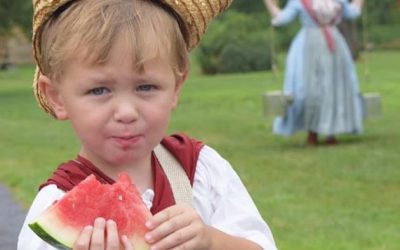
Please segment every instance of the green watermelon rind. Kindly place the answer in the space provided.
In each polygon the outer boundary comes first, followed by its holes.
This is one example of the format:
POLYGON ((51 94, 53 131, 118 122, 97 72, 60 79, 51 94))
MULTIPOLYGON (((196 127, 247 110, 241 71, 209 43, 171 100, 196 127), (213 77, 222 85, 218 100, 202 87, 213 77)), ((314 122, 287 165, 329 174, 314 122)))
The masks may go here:
POLYGON ((78 237, 80 230, 76 228, 67 225, 61 219, 58 215, 57 210, 52 205, 47 211, 47 212, 42 214, 37 218, 30 223, 29 222, 29 227, 42 239, 48 243, 62 250, 67 249, 72 249, 75 239, 78 237))
POLYGON ((39 237, 45 241, 58 249, 63 250, 71 250, 72 248, 67 246, 58 240, 50 234, 37 222, 32 222, 34 223, 29 224, 29 226, 39 237))
MULTIPOLYGON (((29 224, 28 225, 38 236, 46 242, 58 249, 61 250, 71 250, 73 246, 67 246, 68 243, 64 243, 57 239, 62 237, 58 236, 52 236, 52 234, 50 230, 46 230, 44 225, 41 225, 40 221, 36 221, 29 224)), ((136 236, 130 237, 128 237, 137 250, 149 250, 150 246, 141 238, 136 236)))

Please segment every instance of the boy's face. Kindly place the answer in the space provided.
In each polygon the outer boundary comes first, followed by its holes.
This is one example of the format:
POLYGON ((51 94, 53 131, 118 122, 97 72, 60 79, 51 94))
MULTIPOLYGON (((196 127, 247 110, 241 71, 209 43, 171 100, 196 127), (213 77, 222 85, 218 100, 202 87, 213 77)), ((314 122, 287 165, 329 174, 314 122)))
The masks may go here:
POLYGON ((158 58, 147 61, 144 65, 144 70, 141 74, 135 70, 130 53, 130 49, 125 39, 118 39, 110 53, 108 61, 101 65, 90 65, 80 60, 72 60, 65 68, 59 83, 38 83, 47 90, 45 92, 53 107, 58 119, 69 119, 82 144, 82 148, 80 154, 99 166, 117 167, 141 164, 149 160, 151 151, 160 141, 165 134, 168 126, 171 111, 177 104, 178 96, 184 77, 178 79, 171 68, 167 58, 158 58))

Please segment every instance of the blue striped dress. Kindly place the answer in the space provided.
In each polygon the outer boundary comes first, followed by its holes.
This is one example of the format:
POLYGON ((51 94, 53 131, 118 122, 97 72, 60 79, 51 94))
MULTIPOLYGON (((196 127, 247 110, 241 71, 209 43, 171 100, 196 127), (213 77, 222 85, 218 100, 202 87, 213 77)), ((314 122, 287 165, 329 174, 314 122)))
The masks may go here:
MULTIPOLYGON (((297 18, 301 21, 302 27, 292 42, 289 50, 286 64, 284 86, 284 93, 293 97, 293 102, 288 106, 284 115, 276 118, 274 122, 273 132, 280 135, 289 136, 300 130, 312 131, 322 135, 351 134, 361 134, 363 129, 362 122, 363 118, 362 101, 358 85, 358 81, 354 64, 350 51, 343 36, 334 24, 330 28, 336 51, 331 52, 321 29, 305 9, 300 0, 289 0, 287 4, 273 21, 274 25, 278 26, 287 24, 297 18)), ((337 0, 341 5, 341 18, 355 19, 360 15, 360 10, 352 5, 346 0, 337 0)))

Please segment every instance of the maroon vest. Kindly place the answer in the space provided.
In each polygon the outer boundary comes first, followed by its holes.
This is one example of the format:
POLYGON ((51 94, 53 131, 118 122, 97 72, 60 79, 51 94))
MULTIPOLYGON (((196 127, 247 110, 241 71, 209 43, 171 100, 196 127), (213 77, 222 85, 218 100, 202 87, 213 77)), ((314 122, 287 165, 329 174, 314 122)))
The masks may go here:
MULTIPOLYGON (((70 190, 88 176, 92 174, 102 183, 106 184, 111 184, 116 182, 102 172, 88 160, 78 155, 76 160, 72 160, 65 163, 60 164, 51 177, 44 183, 40 185, 39 189, 40 189, 49 184, 54 184, 60 189, 66 192, 70 190)), ((204 145, 203 143, 194 139, 190 138, 184 134, 176 134, 164 138, 161 143, 178 161, 184 169, 190 181, 192 186, 199 154, 201 149, 204 145)), ((153 175, 153 182, 155 195, 153 201, 153 205, 150 211, 154 214, 170 206, 175 204, 175 202, 170 184, 153 151, 151 158, 151 162, 153 175)))

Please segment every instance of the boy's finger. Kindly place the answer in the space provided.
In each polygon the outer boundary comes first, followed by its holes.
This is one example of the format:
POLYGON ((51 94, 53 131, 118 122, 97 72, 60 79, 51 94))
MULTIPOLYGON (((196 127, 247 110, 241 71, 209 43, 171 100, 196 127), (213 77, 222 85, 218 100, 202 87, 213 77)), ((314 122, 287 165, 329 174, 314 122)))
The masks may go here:
POLYGON ((119 248, 119 242, 118 231, 116 223, 112 220, 108 220, 106 223, 106 230, 107 234, 106 243, 106 249, 109 250, 118 250, 119 248))
POLYGON ((166 221, 170 220, 171 218, 183 213, 183 209, 177 206, 171 206, 156 214, 149 219, 146 223, 146 227, 150 230, 154 229, 156 227, 166 221))
POLYGON ((121 237, 122 245, 123 245, 125 250, 134 250, 134 248, 126 235, 124 235, 121 237))
POLYGON ((106 222, 104 218, 97 218, 94 223, 93 231, 91 240, 90 249, 93 250, 104 250, 104 244, 105 226, 106 222))
POLYGON ((164 237, 159 241, 155 244, 151 246, 155 248, 156 249, 194 249, 193 246, 195 245, 193 240, 196 236, 196 228, 192 226, 186 226, 188 227, 181 228, 169 234, 164 237), (185 247, 190 247, 188 246, 192 246, 192 248, 187 248, 185 247))
POLYGON ((73 248, 75 250, 84 250, 89 249, 91 236, 92 236, 93 226, 86 226, 82 231, 81 233, 75 242, 73 248))
POLYGON ((179 214, 175 216, 174 216, 163 222, 145 235, 145 238, 147 242, 152 243, 158 241, 175 232, 185 227, 189 226, 191 222, 185 214, 179 214))

